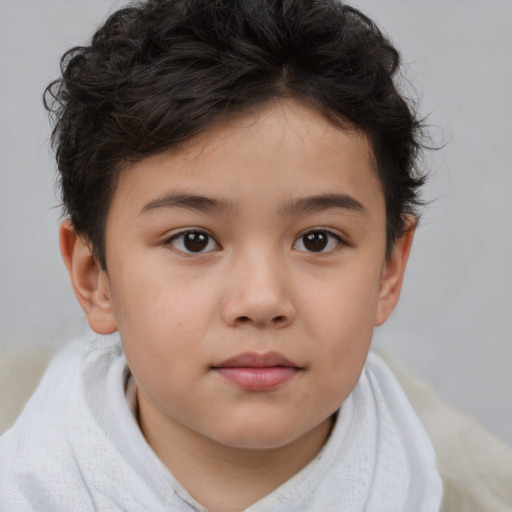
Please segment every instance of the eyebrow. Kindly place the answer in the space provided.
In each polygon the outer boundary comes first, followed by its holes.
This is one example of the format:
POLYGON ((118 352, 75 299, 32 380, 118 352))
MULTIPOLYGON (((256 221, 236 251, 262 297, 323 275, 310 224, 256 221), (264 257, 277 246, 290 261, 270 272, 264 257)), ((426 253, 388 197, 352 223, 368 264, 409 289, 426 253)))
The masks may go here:
POLYGON ((360 201, 349 195, 345 194, 327 194, 323 195, 314 195, 291 200, 284 205, 281 213, 284 215, 293 215, 305 212, 317 212, 328 209, 337 209, 366 214, 367 210, 360 201))
POLYGON ((210 198, 205 196, 193 194, 179 193, 170 193, 151 200, 142 207, 140 214, 144 214, 156 211, 175 208, 181 208, 200 211, 204 213, 219 212, 230 212, 234 210, 233 206, 229 201, 210 198))
MULTIPOLYGON (((210 198, 202 195, 181 193, 170 193, 151 200, 142 207, 140 214, 150 213, 156 211, 175 208, 181 208, 199 211, 203 213, 210 213, 214 212, 227 213, 236 213, 236 208, 232 203, 226 200, 210 198)), ((306 212, 316 212, 328 209, 336 209, 345 210, 353 212, 368 213, 363 204, 353 197, 346 194, 324 194, 322 195, 313 195, 290 200, 280 209, 280 215, 287 216, 295 215, 306 212)))

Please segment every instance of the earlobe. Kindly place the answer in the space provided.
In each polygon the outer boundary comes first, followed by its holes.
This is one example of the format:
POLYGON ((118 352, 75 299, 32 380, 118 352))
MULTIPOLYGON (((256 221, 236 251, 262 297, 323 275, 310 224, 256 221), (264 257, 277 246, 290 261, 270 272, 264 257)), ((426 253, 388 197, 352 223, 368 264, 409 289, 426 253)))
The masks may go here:
POLYGON ((85 313, 90 327, 99 334, 109 334, 117 330, 110 293, 108 277, 105 271, 101 268, 91 252, 90 247, 75 231, 70 221, 66 220, 61 224, 59 232, 60 250, 69 275, 74 292, 85 313))
POLYGON ((385 263, 382 276, 378 302, 375 323, 376 326, 383 324, 390 316, 397 304, 400 296, 405 270, 411 248, 416 226, 416 219, 410 218, 405 231, 401 238, 396 240, 391 254, 385 263))

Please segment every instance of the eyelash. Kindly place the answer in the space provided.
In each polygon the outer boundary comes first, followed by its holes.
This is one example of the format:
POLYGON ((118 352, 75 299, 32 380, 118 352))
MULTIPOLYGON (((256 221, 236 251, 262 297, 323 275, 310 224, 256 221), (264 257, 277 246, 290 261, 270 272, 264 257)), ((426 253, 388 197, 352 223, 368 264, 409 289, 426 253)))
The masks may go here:
MULTIPOLYGON (((175 233, 164 241, 164 245, 171 245, 179 252, 185 254, 201 254, 220 249, 220 245, 211 234, 204 230, 191 228, 175 233), (198 243, 197 251, 189 249, 185 245, 186 242, 185 237, 188 235, 195 235, 188 241, 198 243), (208 247, 213 244, 215 247, 208 247), (197 236, 197 240, 193 239, 197 236)), ((316 228, 302 233, 293 243, 292 248, 304 252, 311 254, 321 254, 336 251, 341 246, 348 246, 348 243, 344 241, 342 237, 328 229, 316 228), (308 250, 305 244, 309 241, 304 237, 310 237, 309 242, 314 244, 320 242, 319 246, 319 250, 308 250), (303 249, 298 249, 297 245, 302 243, 303 249), (336 244, 332 247, 333 242, 336 244), (312 237, 316 236, 316 240, 312 237)))

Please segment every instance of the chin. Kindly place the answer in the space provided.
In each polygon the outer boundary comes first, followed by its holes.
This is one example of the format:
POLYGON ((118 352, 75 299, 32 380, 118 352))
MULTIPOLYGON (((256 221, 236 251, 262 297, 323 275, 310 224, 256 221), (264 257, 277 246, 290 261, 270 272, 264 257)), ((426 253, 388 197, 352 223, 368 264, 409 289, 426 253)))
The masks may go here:
POLYGON ((264 435, 260 432, 256 432, 252 434, 245 432, 240 435, 232 436, 228 439, 224 440, 223 444, 232 448, 246 450, 254 450, 261 451, 278 449, 290 444, 297 439, 293 436, 289 435, 288 436, 284 435, 276 436, 275 433, 269 433, 268 435, 264 435))
POLYGON ((246 421, 237 425, 235 429, 233 424, 230 425, 229 431, 222 431, 216 438, 217 441, 225 445, 233 448, 251 450, 268 450, 279 449, 296 441, 309 432, 311 429, 303 425, 299 425, 296 423, 283 422, 283 418, 279 418, 275 421, 257 421, 249 423, 246 421))

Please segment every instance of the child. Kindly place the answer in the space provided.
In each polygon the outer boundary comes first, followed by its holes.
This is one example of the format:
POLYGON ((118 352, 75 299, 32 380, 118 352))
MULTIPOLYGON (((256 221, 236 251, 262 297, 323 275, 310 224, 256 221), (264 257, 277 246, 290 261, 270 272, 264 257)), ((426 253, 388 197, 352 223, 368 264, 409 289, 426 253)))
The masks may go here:
POLYGON ((114 13, 96 33, 90 46, 70 50, 62 59, 62 77, 47 88, 47 106, 55 117, 54 140, 67 219, 60 227, 61 250, 75 293, 97 338, 73 341, 56 357, 18 422, 0 440, 0 509, 8 511, 170 511, 438 511, 442 489, 431 444, 390 371, 378 357, 368 353, 374 326, 384 323, 396 305, 416 223, 417 190, 424 180, 414 165, 420 146, 420 124, 392 81, 400 61, 396 51, 367 17, 335 0, 149 0, 114 13))

